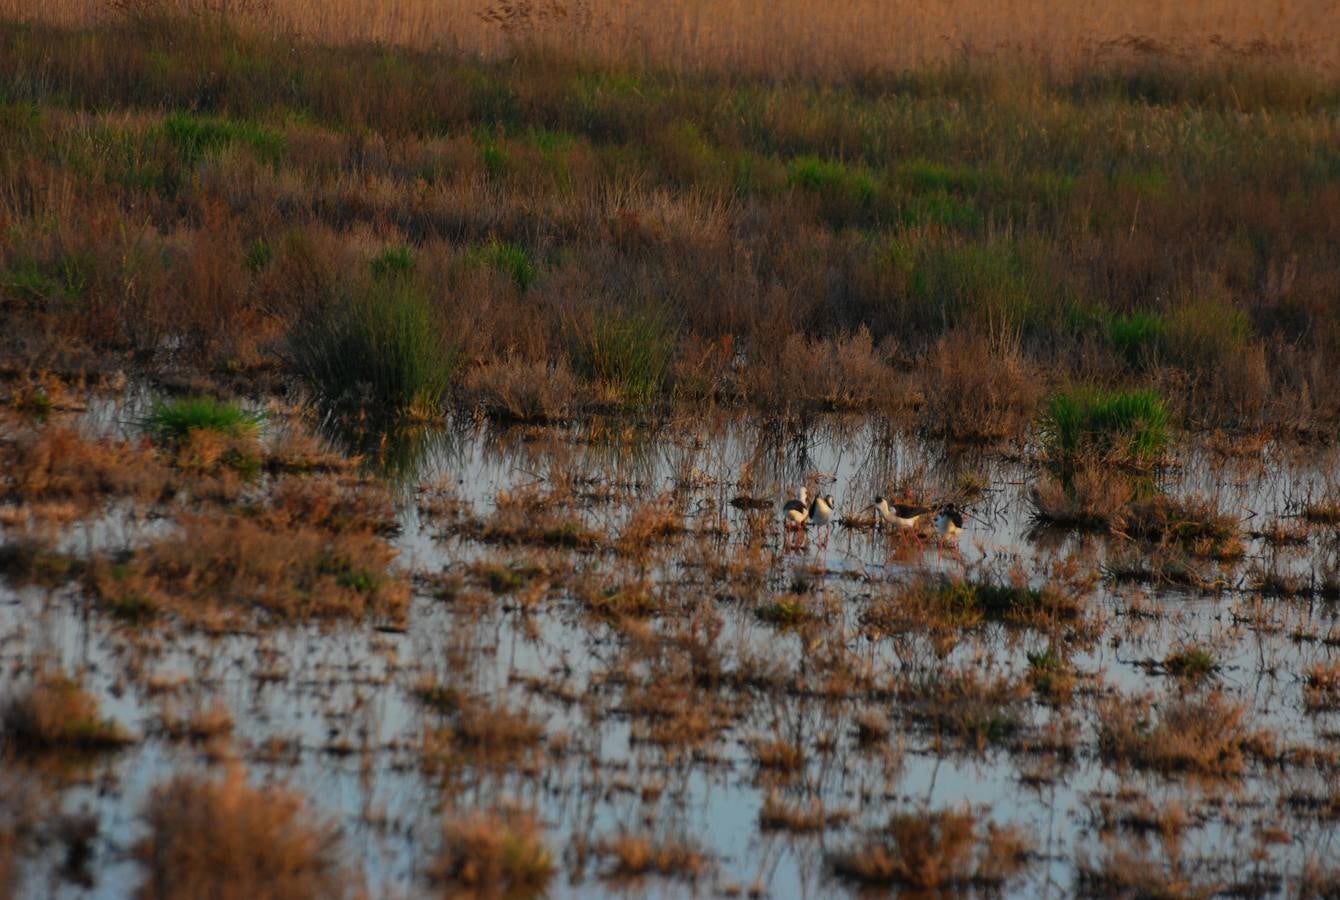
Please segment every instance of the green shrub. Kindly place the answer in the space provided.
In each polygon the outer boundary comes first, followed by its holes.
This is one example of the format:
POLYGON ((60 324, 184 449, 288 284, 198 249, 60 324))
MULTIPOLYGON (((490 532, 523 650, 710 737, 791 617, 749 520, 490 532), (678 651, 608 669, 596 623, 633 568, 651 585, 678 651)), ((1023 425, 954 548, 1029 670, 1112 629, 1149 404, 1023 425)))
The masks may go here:
POLYGON ((286 150, 286 142, 283 135, 248 121, 203 116, 187 113, 174 113, 163 120, 161 130, 186 165, 192 165, 234 143, 241 143, 249 147, 259 160, 274 165, 282 160, 286 150))
POLYGON ((574 368, 587 379, 614 387, 629 405, 645 405, 655 398, 663 385, 675 346, 675 334, 662 314, 643 311, 619 311, 611 313, 599 313, 594 316, 588 328, 574 335, 572 352, 574 368))
POLYGON ((1129 457, 1132 461, 1149 462, 1160 456, 1168 443, 1169 417, 1162 398, 1154 390, 1108 391, 1093 387, 1083 387, 1053 396, 1043 421, 1041 432, 1044 444, 1057 459, 1067 459, 1086 452, 1115 453, 1129 457))
POLYGON ((377 280, 298 320, 288 335, 292 366, 306 382, 316 401, 329 411, 384 420, 405 416, 430 417, 440 413, 458 366, 457 352, 443 341, 427 295, 409 279, 377 280))
POLYGON ((471 264, 483 265, 510 276, 519 290, 523 292, 529 288, 536 276, 535 266, 525 248, 516 243, 492 241, 488 244, 467 254, 466 261, 471 264))
POLYGON ((874 199, 877 191, 877 183, 873 175, 863 168, 847 166, 840 162, 828 161, 815 156, 802 156, 791 161, 788 172, 788 181, 793 186, 819 193, 828 200, 842 200, 868 206, 874 199))
POLYGON ((1113 348, 1123 355, 1129 364, 1137 365, 1150 359, 1161 351, 1165 340, 1165 324, 1162 318, 1155 314, 1135 312, 1126 315, 1109 317, 1107 324, 1109 341, 1113 348))
POLYGON ((369 266, 374 277, 380 279, 403 277, 409 276, 414 270, 414 256, 411 248, 404 245, 390 245, 370 261, 369 266))
POLYGON ((1173 361, 1189 370, 1212 370, 1229 357, 1244 352, 1251 337, 1251 324, 1246 312, 1234 306, 1228 301, 1215 298, 1202 298, 1185 303, 1171 310, 1167 316, 1167 341, 1169 353, 1173 361))
POLYGON ((141 424, 143 429, 160 440, 182 440, 194 431, 212 431, 232 438, 254 433, 259 427, 261 415, 243 410, 238 404, 218 400, 205 395, 191 398, 156 401, 141 424))

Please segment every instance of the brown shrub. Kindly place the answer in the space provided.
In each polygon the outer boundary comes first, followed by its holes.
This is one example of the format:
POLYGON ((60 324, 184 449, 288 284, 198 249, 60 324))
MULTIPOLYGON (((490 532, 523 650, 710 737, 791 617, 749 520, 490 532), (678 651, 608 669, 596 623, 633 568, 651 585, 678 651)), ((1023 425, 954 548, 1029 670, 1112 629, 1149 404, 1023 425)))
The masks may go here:
POLYGON ((929 432, 968 442, 993 442, 1021 436, 1033 420, 1043 390, 1043 382, 1035 368, 1023 355, 1017 342, 1006 339, 991 339, 963 330, 955 330, 936 342, 922 371, 923 380, 921 391, 925 401, 920 414, 920 425, 929 432))
POLYGON ((236 900, 351 897, 358 893, 342 865, 339 832, 334 824, 312 818, 301 795, 280 788, 250 788, 241 767, 233 767, 220 782, 181 775, 154 789, 142 813, 151 833, 135 846, 135 857, 148 870, 136 896, 148 900, 171 900, 188 897, 236 900))

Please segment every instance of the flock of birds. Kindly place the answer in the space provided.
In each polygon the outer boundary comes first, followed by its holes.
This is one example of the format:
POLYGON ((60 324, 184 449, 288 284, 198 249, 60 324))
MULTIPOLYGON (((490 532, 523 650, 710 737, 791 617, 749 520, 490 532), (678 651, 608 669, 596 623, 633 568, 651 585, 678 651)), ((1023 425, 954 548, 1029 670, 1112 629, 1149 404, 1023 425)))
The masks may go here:
MULTIPOLYGON (((875 511, 875 525, 893 526, 902 541, 912 537, 922 547, 922 525, 932 515, 935 530, 940 539, 939 547, 955 541, 963 528, 963 512, 953 502, 934 507, 901 503, 890 504, 884 496, 876 496, 873 503, 862 509, 862 513, 871 510, 875 511)), ((811 499, 807 487, 800 487, 798 496, 784 503, 782 511, 788 546, 794 533, 798 544, 806 526, 812 524, 823 531, 821 545, 826 547, 834 517, 835 501, 832 495, 818 495, 811 499)))

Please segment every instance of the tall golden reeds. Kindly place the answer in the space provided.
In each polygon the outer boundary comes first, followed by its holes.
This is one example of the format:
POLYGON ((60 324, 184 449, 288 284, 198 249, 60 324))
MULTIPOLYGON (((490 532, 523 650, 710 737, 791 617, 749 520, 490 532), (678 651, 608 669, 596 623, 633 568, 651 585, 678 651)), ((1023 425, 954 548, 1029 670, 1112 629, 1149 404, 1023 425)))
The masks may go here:
POLYGON ((89 25, 113 16, 179 12, 230 19, 234 25, 282 31, 319 44, 378 43, 420 48, 444 47, 493 57, 531 43, 609 62, 649 61, 661 66, 817 77, 844 76, 872 71, 905 70, 960 61, 1018 60, 1021 54, 1049 68, 1064 70, 1152 54, 1190 59, 1239 56, 1274 57, 1328 72, 1340 68, 1340 43, 1332 40, 1336 7, 1334 0, 1197 0, 1181 4, 1144 0, 1115 4, 1099 0, 946 0, 934 4, 913 0, 842 0, 819 7, 808 0, 455 0, 55 0, 37 5, 26 0, 0 0, 0 16, 66 25, 89 25))

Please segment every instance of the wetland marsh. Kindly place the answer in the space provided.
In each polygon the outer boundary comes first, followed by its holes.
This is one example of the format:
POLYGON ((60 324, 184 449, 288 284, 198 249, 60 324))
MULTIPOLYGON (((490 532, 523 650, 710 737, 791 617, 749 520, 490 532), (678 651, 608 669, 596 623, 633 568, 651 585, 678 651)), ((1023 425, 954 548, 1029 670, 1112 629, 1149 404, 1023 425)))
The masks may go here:
POLYGON ((1040 45, 1035 4, 957 4, 959 45, 930 19, 896 19, 907 46, 887 47, 864 0, 835 5, 830 19, 763 29, 777 4, 472 2, 441 18, 424 2, 378 4, 374 34, 357 0, 65 0, 0 3, 0 896, 186 898, 644 896, 1335 896, 1340 893, 1340 378, 1340 90, 1325 4, 1287 0, 1272 23, 1254 7, 1197 2, 1184 20, 1149 2, 1103 17, 1076 4, 1040 45), (925 531, 875 527, 874 498, 928 509, 925 531), (666 5, 678 25, 645 41, 633 26, 666 5), (961 534, 929 528, 947 508, 964 511, 961 534), (782 513, 799 491, 823 504, 782 513))
POLYGON ((239 811, 273 802, 275 785, 300 797, 300 813, 272 827, 295 846, 338 844, 304 865, 298 889, 408 896, 467 890, 582 896, 599 893, 823 895, 878 886, 1032 895, 1156 891, 1263 895, 1334 889, 1339 645, 1336 596, 1335 451, 1186 441, 1140 481, 1177 508, 1218 515, 1232 532, 1225 544, 1063 526, 1041 520, 1037 487, 1053 476, 1038 447, 957 449, 862 417, 815 419, 802 428, 737 418, 670 418, 652 429, 614 420, 561 426, 498 426, 466 420, 420 435, 391 471, 348 462, 293 410, 270 408, 238 457, 144 437, 152 404, 139 394, 38 421, 10 419, 10 499, 5 508, 4 666, 8 682, 5 776, 40 792, 42 802, 6 802, 16 870, 30 894, 124 896, 172 865, 160 851, 194 803, 239 811), (876 493, 961 502, 970 512, 956 555, 880 532, 855 515, 876 493), (837 495, 840 522, 829 542, 784 549, 780 502, 802 483, 837 495), (45 744, 26 739, 15 705, 59 679, 87 694, 89 707, 45 744), (284 564, 264 559, 263 543, 296 521, 321 534, 310 566, 286 543, 284 564), (345 565, 337 548, 355 538, 379 549, 345 565), (87 741, 90 716, 118 737, 87 741), (162 801, 173 777, 197 794, 162 801))

